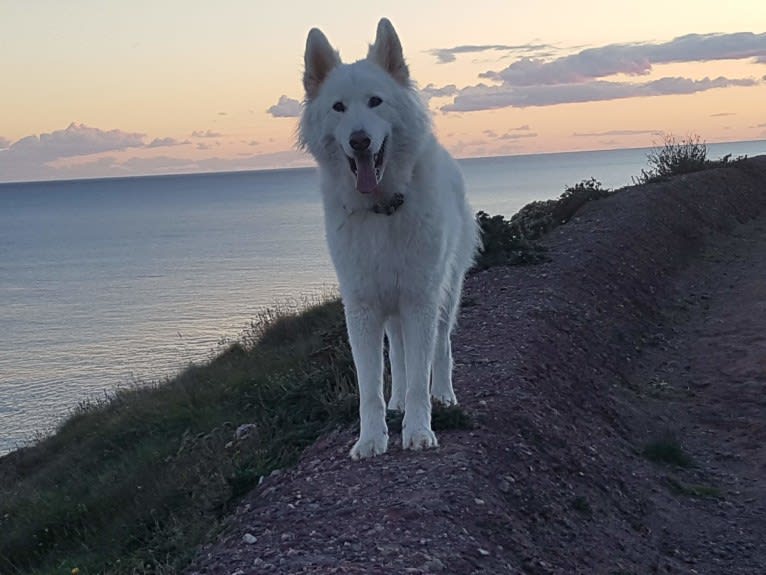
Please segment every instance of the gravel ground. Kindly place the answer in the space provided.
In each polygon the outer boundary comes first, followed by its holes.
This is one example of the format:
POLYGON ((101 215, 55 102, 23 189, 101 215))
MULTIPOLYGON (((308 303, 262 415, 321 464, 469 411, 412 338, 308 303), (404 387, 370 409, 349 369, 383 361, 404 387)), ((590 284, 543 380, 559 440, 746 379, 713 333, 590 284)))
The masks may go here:
POLYGON ((683 176, 664 183, 630 188, 584 207, 573 220, 546 237, 551 262, 536 266, 488 269, 467 279, 459 328, 454 339, 456 393, 475 424, 473 429, 441 432, 439 449, 417 453, 401 451, 395 435, 388 455, 355 463, 346 456, 356 434, 342 429, 309 447, 297 467, 273 474, 243 500, 218 540, 201 548, 188 574, 315 573, 340 574, 496 573, 642 575, 647 573, 756 575, 766 571, 766 156, 732 167, 683 176), (680 446, 691 462, 685 467, 650 460, 642 453, 656 439, 680 446))

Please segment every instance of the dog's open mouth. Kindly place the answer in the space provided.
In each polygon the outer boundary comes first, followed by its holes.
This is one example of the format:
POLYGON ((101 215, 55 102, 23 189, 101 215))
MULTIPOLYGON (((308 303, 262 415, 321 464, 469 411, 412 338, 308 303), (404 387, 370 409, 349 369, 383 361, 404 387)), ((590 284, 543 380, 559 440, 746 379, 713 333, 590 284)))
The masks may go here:
POLYGON ((359 152, 355 153, 353 157, 347 156, 350 168, 356 179, 356 189, 361 193, 367 194, 375 191, 383 173, 387 138, 386 138, 377 153, 372 153, 368 151, 359 152))

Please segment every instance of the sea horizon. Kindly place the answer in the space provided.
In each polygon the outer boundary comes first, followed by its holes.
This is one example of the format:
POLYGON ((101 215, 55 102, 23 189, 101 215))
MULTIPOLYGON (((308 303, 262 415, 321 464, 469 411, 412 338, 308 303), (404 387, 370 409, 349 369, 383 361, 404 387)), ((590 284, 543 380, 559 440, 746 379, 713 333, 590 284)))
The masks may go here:
MULTIPOLYGON (((286 166, 281 166, 247 169, 240 169, 216 171, 187 171, 121 175, 104 175, 88 177, 64 178, 54 178, 35 180, 18 180, 0 181, 0 186, 9 185, 35 184, 57 182, 107 181, 140 178, 153 178, 195 176, 215 176, 229 174, 250 174, 254 173, 316 170, 318 167, 315 163, 310 165, 286 166)), ((529 152, 514 154, 507 154, 472 156, 454 156, 459 163, 492 159, 521 158, 540 156, 554 156, 595 153, 652 151, 662 149, 663 143, 650 146, 646 146, 611 148, 599 148, 579 150, 560 150, 541 152, 529 152)), ((766 143, 766 137, 752 140, 739 140, 708 142, 700 142, 709 148, 712 147, 766 143)), ((719 159, 714 157, 708 159, 719 159)))

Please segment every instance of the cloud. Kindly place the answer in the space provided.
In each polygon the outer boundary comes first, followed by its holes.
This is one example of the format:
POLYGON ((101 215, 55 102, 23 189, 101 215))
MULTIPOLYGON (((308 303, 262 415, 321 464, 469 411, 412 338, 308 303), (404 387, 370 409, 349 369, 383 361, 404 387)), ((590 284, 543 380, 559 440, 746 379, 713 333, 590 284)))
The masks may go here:
POLYGON ((525 125, 516 128, 512 128, 502 135, 498 135, 494 130, 488 129, 483 131, 483 134, 488 138, 507 141, 512 140, 519 140, 527 138, 533 138, 538 136, 537 133, 529 131, 529 126, 525 125))
POLYGON ((168 147, 173 146, 189 144, 190 143, 188 140, 180 141, 174 138, 170 137, 166 137, 162 138, 155 138, 145 147, 149 148, 168 147))
POLYGON ((440 87, 430 84, 422 91, 426 100, 435 97, 447 97, 453 100, 440 108, 441 112, 463 112, 511 107, 549 106, 559 104, 678 94, 690 94, 717 88, 740 86, 753 86, 766 81, 766 75, 761 79, 724 77, 695 79, 678 77, 665 77, 649 81, 640 78, 651 73, 655 65, 675 63, 749 59, 766 64, 766 33, 741 32, 728 34, 688 34, 663 43, 625 43, 578 49, 576 53, 552 58, 539 53, 535 55, 521 51, 551 47, 545 44, 533 44, 514 46, 496 44, 459 46, 429 51, 442 62, 454 60, 456 54, 495 50, 516 50, 522 56, 503 69, 485 71, 478 77, 491 82, 458 88, 453 84, 440 87), (623 79, 618 76, 631 76, 635 79, 623 79))
POLYGON ((142 157, 132 157, 127 159, 122 162, 114 162, 111 169, 118 169, 124 172, 135 174, 181 172, 179 171, 193 170, 196 166, 196 162, 190 159, 180 158, 163 155, 164 156, 142 157))
POLYGON ((566 83, 577 83, 618 74, 645 75, 651 72, 653 65, 674 63, 757 58, 759 62, 766 57, 766 33, 758 34, 745 32, 729 34, 694 34, 678 37, 668 42, 657 44, 644 43, 622 44, 612 44, 600 47, 584 49, 579 52, 552 60, 524 57, 499 71, 489 71, 482 73, 480 77, 500 82, 508 86, 550 85, 566 83))
POLYGON ((503 140, 518 140, 528 138, 533 138, 538 136, 537 132, 520 132, 508 132, 498 137, 498 139, 503 140))
POLYGON ((112 171, 118 169, 129 174, 160 173, 187 173, 242 170, 282 167, 303 167, 315 165, 311 157, 306 153, 295 150, 288 150, 264 154, 243 155, 232 158, 212 157, 194 160, 169 156, 149 157, 150 158, 136 157, 130 158, 121 163, 112 166, 112 171))
POLYGON ((455 84, 451 84, 441 87, 437 87, 432 84, 428 84, 426 87, 419 90, 422 97, 429 101, 432 98, 453 96, 459 91, 455 84))
POLYGON ((200 130, 191 132, 191 137, 198 138, 215 138, 222 137, 223 134, 209 130, 200 130))
POLYGON ((719 112, 721 113, 716 113, 710 114, 710 117, 723 117, 732 116, 736 115, 736 113, 728 112, 719 112))
MULTIPOLYGON (((200 159, 181 158, 168 155, 152 155, 148 157, 128 157, 124 150, 137 149, 141 151, 192 144, 187 140, 181 141, 168 137, 157 137, 146 143, 146 135, 118 130, 103 130, 74 123, 64 129, 22 138, 15 142, 0 137, 0 182, 123 176, 169 173, 189 173, 209 171, 241 170, 314 165, 313 160, 304 152, 290 150, 265 154, 242 154, 236 158, 209 157, 200 159), (124 152, 119 155, 107 152, 124 152)), ((214 138, 222 135, 210 130, 201 130, 193 133, 194 138, 214 138)), ((212 149, 220 145, 216 140, 195 142, 203 149, 212 149)))
POLYGON ((753 86, 759 84, 756 80, 744 78, 734 79, 719 77, 714 79, 706 78, 695 80, 679 77, 665 77, 650 82, 638 83, 597 81, 569 84, 516 86, 488 86, 482 84, 461 89, 451 104, 444 105, 441 110, 447 112, 463 112, 502 108, 511 106, 519 108, 611 100, 638 97, 647 97, 680 94, 690 94, 720 88, 735 86, 753 86))
POLYGON ((40 179, 47 178, 56 173, 56 168, 52 165, 56 160, 71 158, 112 151, 120 151, 132 148, 144 148, 144 134, 127 132, 120 130, 103 130, 72 122, 67 128, 37 135, 26 136, 0 150, 0 176, 5 182, 20 179, 40 179))
POLYGON ((21 161, 47 162, 61 158, 71 157, 144 146, 144 134, 124 132, 116 129, 106 131, 81 124, 71 123, 66 129, 24 137, 13 143, 3 153, 7 159, 11 158, 21 161))
POLYGON ((574 132, 571 136, 578 137, 594 137, 617 136, 649 135, 662 135, 664 131, 658 130, 626 130, 612 130, 600 132, 574 132))
POLYGON ((426 51, 436 57, 438 63, 447 63, 455 61, 457 54, 477 53, 489 51, 494 51, 517 52, 523 53, 528 52, 538 52, 542 50, 550 50, 552 46, 545 44, 531 44, 515 45, 490 44, 486 45, 463 45, 450 48, 439 48, 426 51))
POLYGON ((267 109, 267 112, 274 117, 299 117, 301 112, 301 105, 298 100, 290 98, 285 95, 280 96, 277 104, 273 105, 267 109))
POLYGON ((165 155, 148 157, 131 157, 122 161, 110 155, 72 164, 43 164, 26 169, 16 164, 5 166, 0 154, 0 181, 37 181, 41 180, 128 176, 154 174, 189 173, 293 167, 306 167, 315 165, 311 157, 300 151, 287 150, 268 154, 250 155, 233 158, 212 157, 201 159, 189 159, 165 155), (5 167, 12 168, 6 171, 5 167))
MULTIPOLYGON (((104 130, 77 123, 72 123, 64 129, 24 137, 12 143, 0 138, 0 180, 4 181, 88 177, 95 175, 123 175, 136 172, 130 163, 120 163, 110 155, 87 160, 88 156, 132 149, 154 149, 191 144, 189 140, 181 141, 171 137, 157 137, 146 143, 146 134, 116 130, 104 130)), ((213 137, 221 135, 208 131, 195 133, 199 137, 213 137)))

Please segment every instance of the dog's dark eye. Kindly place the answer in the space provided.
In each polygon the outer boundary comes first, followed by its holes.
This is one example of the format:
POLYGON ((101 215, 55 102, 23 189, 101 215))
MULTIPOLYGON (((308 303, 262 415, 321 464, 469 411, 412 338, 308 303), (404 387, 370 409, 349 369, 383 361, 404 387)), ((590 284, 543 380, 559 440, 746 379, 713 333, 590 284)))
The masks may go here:
POLYGON ((368 102, 368 107, 373 108, 378 106, 382 103, 382 99, 380 97, 374 96, 370 98, 368 102))
POLYGON ((341 112, 345 112, 346 108, 344 104, 340 101, 334 103, 332 107, 334 111, 341 112))

